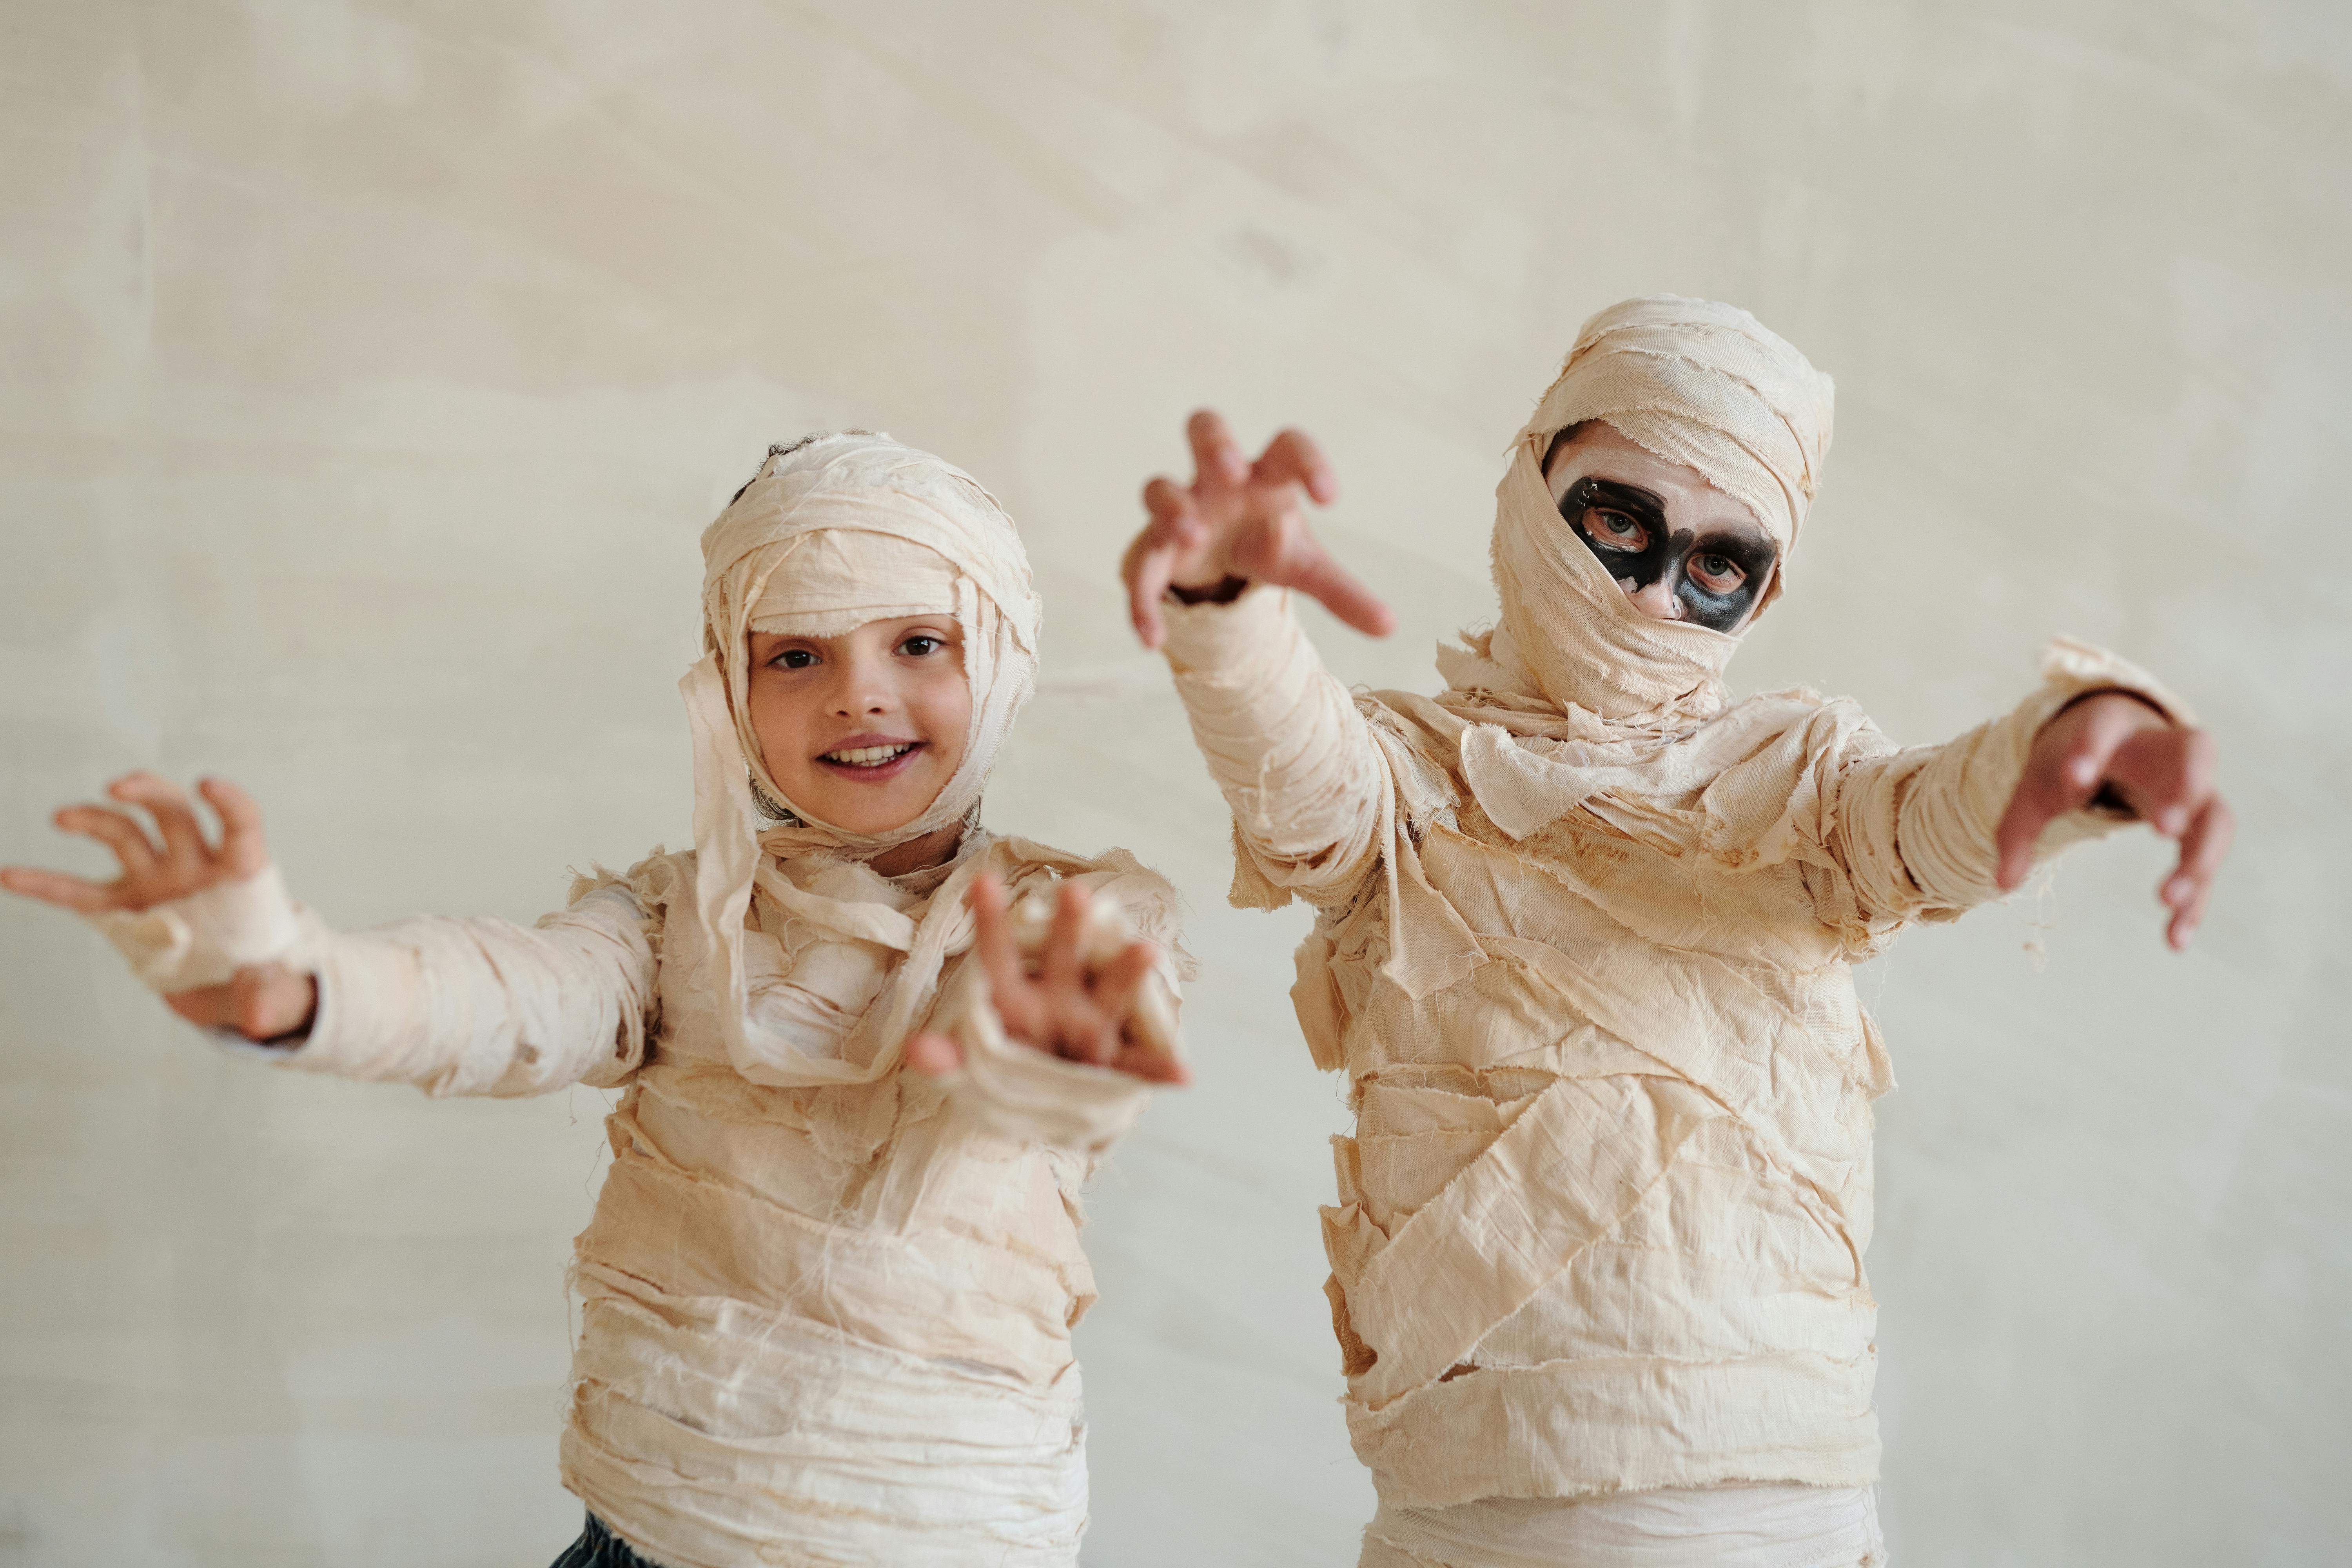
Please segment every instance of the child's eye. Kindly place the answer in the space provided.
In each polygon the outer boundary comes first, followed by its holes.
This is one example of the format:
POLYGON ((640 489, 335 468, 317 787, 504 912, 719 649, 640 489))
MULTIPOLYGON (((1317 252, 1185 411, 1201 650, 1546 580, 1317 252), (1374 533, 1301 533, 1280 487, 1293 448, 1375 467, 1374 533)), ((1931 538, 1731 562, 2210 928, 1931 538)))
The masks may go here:
POLYGON ((1585 515, 1588 532, 1596 542, 1607 548, 1639 552, 1647 546, 1646 530, 1638 522, 1622 513, 1595 508, 1588 510, 1585 515))
POLYGON ((1691 559, 1691 574, 1704 589, 1715 594, 1726 594, 1737 589, 1745 580, 1746 573, 1739 565, 1722 554, 1710 552, 1697 555, 1691 559))
POLYGON ((773 666, 788 669, 800 669, 813 667, 817 661, 813 651, 803 648, 786 648, 769 662, 773 666))
POLYGON ((900 646, 900 651, 911 657, 920 658, 929 655, 942 646, 941 640, 920 633, 907 638, 900 646))

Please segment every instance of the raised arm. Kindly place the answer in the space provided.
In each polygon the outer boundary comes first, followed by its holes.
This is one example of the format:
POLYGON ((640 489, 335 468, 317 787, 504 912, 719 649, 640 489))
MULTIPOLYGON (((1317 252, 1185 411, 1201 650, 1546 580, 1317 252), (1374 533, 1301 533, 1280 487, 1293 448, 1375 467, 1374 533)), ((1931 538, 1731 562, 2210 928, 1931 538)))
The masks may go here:
POLYGON ((2099 649, 2062 640, 2046 656, 2043 686, 2016 709, 1945 744, 1868 756, 1842 771, 1832 808, 1830 847, 1852 879, 1829 898, 1867 921, 1948 919, 2019 886, 2035 866, 2076 843, 2140 820, 2180 845, 2179 862, 2158 886, 2170 945, 2184 949, 2201 920, 2234 829, 2231 811, 2213 785, 2214 744, 2180 703, 2144 671, 2099 649))
POLYGON ((1128 549, 1124 567, 1132 619, 1146 646, 1164 649, 1202 752, 1233 812, 1242 865, 1234 889, 1235 902, 1277 906, 1295 893, 1322 904, 1348 898, 1375 859, 1393 790, 1384 755, 1349 695, 1324 667, 1290 611, 1290 591, 1307 592, 1359 631, 1384 636, 1394 621, 1388 609, 1333 561, 1307 525, 1302 501, 1336 499, 1336 479, 1314 443, 1297 431, 1281 432, 1252 463, 1217 415, 1202 410, 1189 424, 1196 476, 1188 487, 1157 477, 1143 492, 1151 521, 1128 549))
POLYGON ((186 795, 168 781, 141 773, 109 786, 114 801, 143 808, 155 822, 152 836, 130 811, 91 805, 66 808, 58 825, 108 845, 121 870, 109 884, 28 868, 0 868, 0 887, 81 912, 127 957, 138 977, 194 1024, 258 1047, 286 1067, 359 1079, 412 1083, 434 1094, 531 1095, 577 1082, 616 1083, 640 1063, 655 997, 656 960, 639 900, 623 885, 577 887, 572 907, 528 929, 493 919, 416 919, 352 934, 335 931, 289 899, 263 837, 259 810, 240 789, 215 780, 199 786, 223 822, 217 844, 208 837, 186 795))

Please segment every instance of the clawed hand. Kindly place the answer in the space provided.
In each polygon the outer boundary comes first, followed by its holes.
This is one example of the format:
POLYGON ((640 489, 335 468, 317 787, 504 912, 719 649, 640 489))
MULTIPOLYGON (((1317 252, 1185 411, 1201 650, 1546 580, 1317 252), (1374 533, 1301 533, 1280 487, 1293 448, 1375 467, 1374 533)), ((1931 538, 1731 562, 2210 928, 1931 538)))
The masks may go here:
MULTIPOLYGON (((91 803, 68 806, 53 817, 58 828, 100 841, 114 854, 121 874, 108 883, 37 868, 0 867, 0 888, 79 912, 137 911, 257 874, 270 864, 258 806, 244 790, 224 780, 200 780, 197 791, 220 817, 219 843, 211 842, 185 791, 157 774, 140 771, 112 781, 106 792, 112 799, 144 809, 153 819, 153 835, 133 812, 91 803)), ((224 984, 175 993, 165 999, 179 1015, 202 1026, 234 1028, 257 1040, 275 1039, 305 1026, 315 1010, 316 981, 271 964, 241 970, 224 984)))
POLYGON ((2051 820, 2088 805, 2105 788, 2150 826, 2180 844, 2179 864, 2159 887, 2159 900, 2171 910, 2166 938, 2175 950, 2185 949, 2199 925, 2234 831, 2233 814, 2213 786, 2214 744, 2206 731, 2176 726, 2152 706, 2121 691, 2104 691, 2078 700, 2042 727, 1995 837, 2000 856, 1997 881, 2005 890, 2019 886, 2031 869, 2032 847, 2051 820))
POLYGON ((1218 414, 1202 409, 1187 422, 1196 474, 1189 488, 1156 476, 1142 492, 1150 521, 1129 546, 1122 563, 1133 625, 1146 647, 1158 648, 1166 637, 1160 601, 1170 586, 1202 589, 1234 577, 1298 589, 1316 598, 1343 622, 1370 636, 1386 636, 1395 620, 1388 607, 1331 558, 1307 525, 1301 496, 1327 506, 1338 497, 1337 478, 1313 441, 1294 428, 1278 433, 1254 463, 1247 458, 1218 414))
MULTIPOLYGON (((1182 1064, 1160 1047, 1139 1039, 1128 1026, 1140 991, 1159 955, 1151 943, 1134 941, 1090 974, 1083 954, 1089 895, 1085 886, 1065 880, 1057 890, 1050 929, 1039 959, 1024 964, 1013 935, 1004 887, 993 875, 978 878, 969 896, 976 924, 975 950, 988 977, 992 999, 1009 1037, 1024 1046, 1078 1062, 1108 1067, 1150 1081, 1181 1084, 1190 1078, 1182 1064)), ((962 1047, 947 1035, 928 1032, 909 1040, 905 1058, 910 1068, 938 1077, 961 1066, 962 1047)))
POLYGON ((225 780, 201 780, 197 790, 220 817, 222 829, 217 847, 209 841, 186 793, 176 784, 150 772, 136 772, 111 782, 106 791, 114 800, 144 809, 153 817, 157 842, 132 812, 96 804, 75 805, 59 810, 52 819, 60 829, 100 841, 114 854, 121 873, 114 881, 102 883, 60 872, 25 867, 0 868, 0 888, 83 913, 142 910, 260 872, 270 861, 257 806, 246 792, 225 780))

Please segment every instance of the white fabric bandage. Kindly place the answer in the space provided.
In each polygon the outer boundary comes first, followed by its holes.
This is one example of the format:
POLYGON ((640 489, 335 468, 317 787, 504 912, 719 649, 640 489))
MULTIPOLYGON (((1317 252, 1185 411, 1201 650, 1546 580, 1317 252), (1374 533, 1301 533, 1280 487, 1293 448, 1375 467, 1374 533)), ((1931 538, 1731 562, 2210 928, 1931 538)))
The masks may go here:
MULTIPOLYGON (((1737 637, 1640 612, 1561 515, 1542 470, 1556 435, 1597 418, 1743 503, 1788 554, 1807 516, 1831 434, 1831 384, 1794 349, 1730 306, 1658 297, 1595 315, 1511 453, 1498 492, 1493 551, 1499 624, 1439 653, 1444 692, 1350 694, 1322 667, 1278 590, 1254 587, 1228 605, 1168 606, 1166 653, 1196 736, 1234 815, 1236 905, 1316 904, 1291 996, 1314 1061, 1349 1075, 1354 1132, 1334 1141, 1337 1196, 1322 1218, 1350 1436, 1382 1501, 1361 1557, 1368 1568, 1515 1568, 1538 1563, 1853 1564, 1875 1562, 1874 1304, 1862 1264, 1872 1227, 1872 1100, 1893 1086, 1891 1063, 1848 968, 1909 922, 1948 920, 1996 896, 1996 828, 2041 729, 2073 700, 2105 688, 2133 691, 2184 722, 2187 712, 2143 672, 2103 651, 2061 640, 2025 702, 1944 745, 1898 749, 1851 702, 1797 689, 1727 703, 1721 679, 1737 637)), ((2115 817, 2075 812, 2051 825, 2037 857, 2116 826, 2115 817)))
POLYGON ((137 977, 152 991, 166 994, 226 984, 239 969, 278 963, 303 973, 310 967, 304 955, 305 937, 317 927, 316 919, 292 902, 277 867, 271 863, 251 877, 217 883, 196 893, 139 911, 102 911, 86 916, 127 961, 137 977))
POLYGON ((770 574, 746 620, 749 632, 821 638, 838 637, 868 622, 929 616, 956 616, 961 572, 934 548, 900 533, 878 531, 856 522, 877 500, 861 493, 824 498, 803 510, 801 521, 838 520, 795 539, 770 574))

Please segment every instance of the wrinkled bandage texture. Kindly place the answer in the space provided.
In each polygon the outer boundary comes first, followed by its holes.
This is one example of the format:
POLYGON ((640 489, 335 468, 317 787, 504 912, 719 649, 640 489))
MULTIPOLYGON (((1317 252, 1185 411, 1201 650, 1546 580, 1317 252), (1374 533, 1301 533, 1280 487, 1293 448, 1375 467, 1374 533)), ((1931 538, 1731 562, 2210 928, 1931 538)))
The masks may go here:
POLYGON ((197 893, 140 911, 100 911, 87 917, 124 958, 142 983, 163 995, 227 983, 238 969, 278 963, 301 973, 311 968, 310 948, 321 927, 313 913, 291 903, 278 868, 271 864, 252 876, 218 883, 197 893))
POLYGON ((1564 1499, 1491 1499, 1445 1509, 1381 1508, 1365 1532, 1364 1568, 1557 1568, 1563 1563, 1610 1568, 1882 1568, 1885 1560, 1873 1489, 1780 1485, 1676 1489, 1564 1499))
MULTIPOLYGON (((1323 668, 1278 591, 1255 587, 1228 606, 1168 606, 1167 655, 1199 742, 1234 814, 1237 905, 1315 904, 1292 997, 1316 1063, 1349 1075, 1356 1131, 1335 1141, 1338 1198, 1323 1219, 1351 1435, 1391 1521, 1444 1510, 1454 1563, 1509 1563, 1511 1512, 1479 1504, 1775 1483, 1854 1489, 1877 1476, 1873 1301, 1861 1262, 1871 1234, 1871 1101, 1893 1085, 1888 1058, 1847 968, 1910 921, 1948 920, 1996 895, 1993 833, 2041 725, 2086 691, 2127 689, 2187 717, 2144 672, 2082 644, 2053 644, 2040 689, 2017 709, 1943 746, 1896 748, 1850 702, 1797 689, 1727 702, 1719 677, 1737 638, 1640 615, 1557 513, 1539 466, 1559 430, 1600 417, 1738 497, 1788 544, 1816 487, 1831 426, 1829 380, 1742 310, 1665 297, 1628 302, 1594 317, 1513 453, 1496 497, 1497 629, 1439 651, 1444 693, 1350 696, 1323 668)), ((2039 857, 2114 826, 2087 812, 2052 826, 2039 857)), ((1658 1561, 1593 1548, 1595 1564, 1658 1561)), ((1365 1562, 1402 1549, 1368 1535, 1365 1562)))
POLYGON ((982 829, 976 810, 988 766, 1031 683, 1037 613, 1017 534, 986 494, 947 464, 880 437, 856 434, 778 449, 707 536, 706 657, 684 684, 696 742, 696 847, 576 883, 569 907, 527 929, 499 920, 421 918, 352 934, 304 926, 273 870, 239 890, 151 910, 139 928, 175 980, 257 955, 295 960, 320 976, 320 1012, 300 1047, 267 1053, 292 1069, 416 1084, 433 1094, 535 1095, 579 1082, 622 1091, 606 1126, 614 1157, 572 1269, 583 1307, 561 1462, 565 1484, 634 1549, 674 1568, 731 1568, 746 1562, 1072 1564, 1087 1515, 1080 1379, 1069 1336, 1096 1293, 1079 1239, 1081 1182, 1150 1091, 1132 1077, 1055 1058, 1008 1040, 978 973, 965 891, 987 871, 1026 910, 1067 879, 1092 889, 1096 956, 1136 933, 1168 955, 1146 983, 1142 1027, 1173 1047, 1178 901, 1167 882, 1118 851, 1088 859, 982 829), (753 795, 756 752, 737 722, 746 623, 847 629, 841 617, 935 613, 950 600, 965 640, 976 715, 963 768, 925 819, 877 839, 761 816, 753 795), (952 823, 963 835, 948 864, 894 879, 866 864, 881 847, 952 823), (899 1070, 905 1039, 926 1027, 961 1040, 969 1065, 950 1085, 899 1070))

